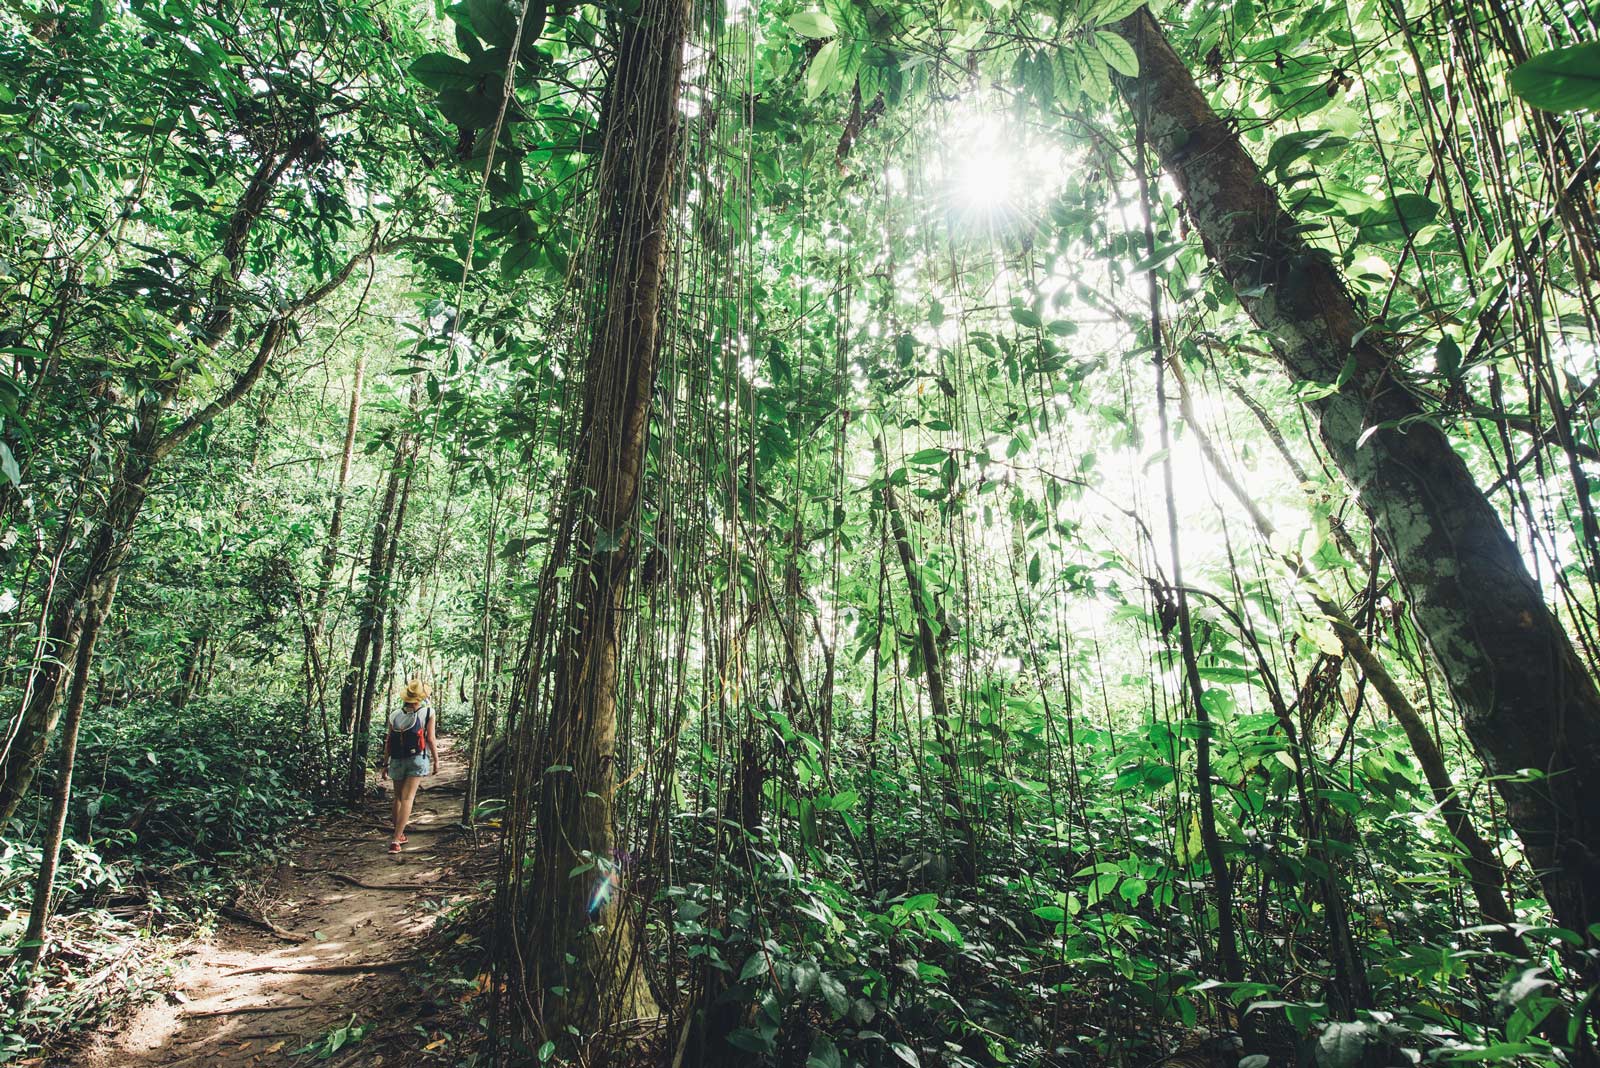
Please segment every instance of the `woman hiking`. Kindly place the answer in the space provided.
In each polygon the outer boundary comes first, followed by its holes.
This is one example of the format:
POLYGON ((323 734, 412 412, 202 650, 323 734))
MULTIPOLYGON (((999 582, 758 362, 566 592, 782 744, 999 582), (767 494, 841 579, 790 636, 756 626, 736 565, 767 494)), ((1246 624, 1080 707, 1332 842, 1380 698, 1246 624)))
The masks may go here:
POLYGON ((437 747, 434 714, 428 699, 430 695, 427 683, 414 679, 407 684, 402 697, 402 708, 389 716, 384 746, 385 764, 380 771, 380 777, 394 779, 393 818, 393 833, 389 853, 400 853, 407 840, 405 833, 421 777, 438 771, 437 747))

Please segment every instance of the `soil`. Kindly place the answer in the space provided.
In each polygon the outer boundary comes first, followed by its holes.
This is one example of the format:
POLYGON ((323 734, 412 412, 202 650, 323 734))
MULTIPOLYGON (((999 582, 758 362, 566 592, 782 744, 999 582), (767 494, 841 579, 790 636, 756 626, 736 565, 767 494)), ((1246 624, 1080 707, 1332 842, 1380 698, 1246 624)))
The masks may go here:
POLYGON ((136 1011, 121 1029, 74 1053, 69 1062, 76 1068, 194 1068, 321 1063, 340 1066, 453 1062, 459 1003, 434 999, 423 958, 441 913, 483 895, 482 881, 494 840, 494 833, 470 833, 459 825, 464 772, 448 740, 441 740, 441 774, 422 780, 403 852, 390 855, 389 793, 374 795, 355 811, 309 827, 302 843, 241 896, 240 915, 222 922, 210 938, 190 946, 166 995, 136 1011), (341 1028, 374 1026, 372 1031, 323 1060, 329 1037, 341 1028))

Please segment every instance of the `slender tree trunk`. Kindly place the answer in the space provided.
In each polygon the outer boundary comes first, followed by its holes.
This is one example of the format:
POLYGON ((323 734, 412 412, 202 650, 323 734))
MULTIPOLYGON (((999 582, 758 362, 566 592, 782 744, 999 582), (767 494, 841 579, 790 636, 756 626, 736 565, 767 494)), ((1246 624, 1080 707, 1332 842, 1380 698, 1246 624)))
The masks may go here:
POLYGON ((472 717, 467 754, 467 782, 463 802, 461 822, 468 827, 474 826, 479 784, 479 765, 482 754, 490 696, 489 691, 491 669, 492 613, 494 566, 501 494, 497 490, 492 500, 484 560, 483 610, 481 617, 481 641, 472 698, 472 717))
POLYGON ((680 153, 678 99, 690 11, 686 0, 644 0, 623 32, 605 104, 606 147, 600 163, 597 270, 606 289, 587 364, 582 425, 565 507, 573 549, 572 571, 554 638, 555 677, 541 760, 534 865, 534 899, 523 929, 531 942, 525 979, 533 996, 543 998, 542 1024, 552 1036, 569 1023, 584 1030, 660 1012, 640 968, 637 922, 620 878, 613 824, 620 632, 636 549, 636 524, 658 360, 658 323, 671 214, 671 181, 680 153))
POLYGON ((1499 785, 1508 813, 1560 925, 1584 935, 1600 918, 1600 754, 1600 694, 1497 515, 1442 431, 1425 419, 1412 394, 1395 379, 1400 364, 1357 309, 1326 251, 1309 247, 1231 127, 1215 112, 1147 9, 1141 9, 1117 25, 1139 55, 1140 75, 1118 81, 1134 115, 1183 196, 1189 216, 1212 257, 1268 340, 1281 365, 1297 381, 1344 384, 1314 403, 1324 444, 1375 520, 1376 533, 1462 710, 1466 732, 1499 785))
MULTIPOLYGON (((416 457, 416 438, 408 431, 398 438, 384 496, 374 523, 366 589, 357 633, 341 695, 341 729, 351 734, 350 762, 347 769, 346 794, 352 800, 358 799, 366 788, 366 766, 369 755, 371 716, 383 661, 385 616, 411 482, 410 469, 416 457)), ((413 411, 420 395, 414 388, 412 394, 413 411)))
MULTIPOLYGON (((1155 351, 1157 404, 1164 496, 1172 574, 1170 595, 1176 612, 1183 679, 1190 698, 1196 725, 1196 795, 1202 848, 1211 872, 1217 918, 1218 961, 1224 978, 1233 984, 1243 981, 1243 968, 1237 945, 1233 878, 1216 824, 1211 748, 1212 724, 1198 667, 1187 587, 1184 581, 1178 519, 1175 499, 1166 390, 1164 330, 1160 312, 1158 282, 1153 272, 1149 277, 1151 343, 1155 351)), ((1146 254, 1153 254, 1153 229, 1149 215, 1150 197, 1144 163, 1144 142, 1139 145, 1139 181, 1145 210, 1146 254)))
MULTIPOLYGON (((935 608, 935 599, 922 583, 908 531, 892 486, 886 477, 882 487, 882 496, 892 537, 900 559, 915 620, 935 740, 940 749, 944 803, 961 843, 956 853, 958 875, 969 886, 977 880, 976 835, 960 789, 961 776, 959 760, 949 731, 950 709, 945 683, 943 629, 945 625, 942 611, 935 608), (935 632, 935 619, 942 629, 935 632)), ((878 442, 879 454, 887 456, 881 437, 878 442)))
POLYGON ((388 554, 389 533, 399 496, 405 461, 406 442, 404 436, 396 444, 383 495, 373 522, 365 589, 358 611, 357 627, 341 692, 339 730, 347 734, 354 728, 363 691, 365 674, 375 630, 381 629, 381 601, 385 562, 388 554))
MULTIPOLYGON (((59 754, 59 770, 44 838, 41 844, 42 853, 27 929, 18 951, 18 957, 31 967, 42 959, 56 872, 67 819, 78 740, 94 647, 99 629, 99 622, 86 628, 79 641, 77 659, 70 686, 59 754)), ((114 593, 114 586, 104 594, 109 599, 114 593)), ((32 988, 30 983, 24 990, 24 999, 32 988)))
MULTIPOLYGON (((334 501, 321 561, 312 614, 308 656, 313 656, 325 637, 326 607, 338 561, 338 552, 347 500, 347 490, 361 410, 366 355, 364 349, 357 356, 334 501)), ((321 664, 308 664, 314 684, 312 688, 326 718, 326 672, 321 664)))

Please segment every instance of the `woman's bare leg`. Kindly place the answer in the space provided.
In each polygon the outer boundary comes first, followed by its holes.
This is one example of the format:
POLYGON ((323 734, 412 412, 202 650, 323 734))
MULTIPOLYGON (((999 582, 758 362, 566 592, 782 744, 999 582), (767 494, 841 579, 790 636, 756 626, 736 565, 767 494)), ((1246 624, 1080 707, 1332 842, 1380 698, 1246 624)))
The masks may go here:
POLYGON ((393 806, 394 841, 398 841, 404 836, 406 827, 409 822, 415 796, 420 785, 420 776, 409 776, 397 781, 393 806))

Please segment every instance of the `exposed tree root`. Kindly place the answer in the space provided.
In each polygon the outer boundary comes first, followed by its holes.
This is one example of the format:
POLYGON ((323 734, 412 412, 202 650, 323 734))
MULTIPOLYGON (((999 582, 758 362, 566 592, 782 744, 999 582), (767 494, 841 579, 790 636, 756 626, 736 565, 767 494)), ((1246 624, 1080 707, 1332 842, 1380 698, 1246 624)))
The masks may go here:
POLYGON ((352 975, 402 970, 417 963, 413 957, 395 960, 326 965, 300 966, 262 966, 229 971, 221 974, 228 977, 255 974, 352 975))

